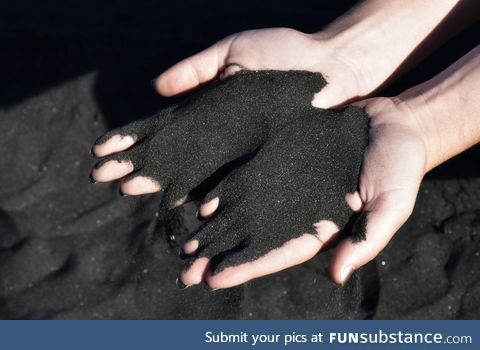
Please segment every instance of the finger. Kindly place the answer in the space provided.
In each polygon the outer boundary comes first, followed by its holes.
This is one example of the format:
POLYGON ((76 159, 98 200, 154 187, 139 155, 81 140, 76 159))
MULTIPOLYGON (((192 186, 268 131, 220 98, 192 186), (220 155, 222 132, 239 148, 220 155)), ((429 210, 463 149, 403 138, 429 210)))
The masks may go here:
POLYGON ((116 134, 103 141, 99 141, 93 146, 92 151, 93 154, 98 157, 103 157, 114 153, 123 151, 135 144, 136 138, 130 135, 124 136, 116 134))
POLYGON ((220 196, 222 198, 224 189, 228 184, 230 180, 237 172, 233 172, 225 177, 218 183, 216 185, 210 192, 206 194, 205 198, 204 198, 199 210, 199 214, 206 219, 210 218, 218 210, 220 203, 220 196))
POLYGON ((154 80, 154 88, 161 94, 165 96, 172 96, 192 89, 216 77, 221 70, 223 69, 230 45, 235 36, 229 36, 210 47, 176 64, 168 69, 154 80))
POLYGON ((192 200, 189 198, 188 193, 194 186, 191 180, 187 181, 179 179, 177 179, 171 183, 164 189, 164 193, 162 197, 162 206, 165 206, 167 208, 172 209, 183 205, 192 200))
POLYGON ((146 150, 144 145, 138 143, 136 146, 128 149, 122 152, 115 153, 104 157, 95 164, 94 169, 98 170, 104 168, 105 165, 109 164, 109 167, 106 169, 110 169, 117 163, 131 164, 132 170, 141 168, 139 164, 140 164, 142 159, 145 158, 145 154, 146 150))
POLYGON ((221 72, 219 78, 221 79, 225 79, 228 77, 233 75, 243 69, 245 68, 241 66, 240 65, 235 63, 230 63, 232 64, 227 64, 223 70, 221 72))
POLYGON ((215 197, 206 203, 201 205, 199 212, 200 216, 206 219, 210 218, 214 213, 217 209, 220 201, 218 197, 215 197))
POLYGON ((314 225, 317 233, 316 237, 319 239, 322 244, 321 248, 322 252, 325 249, 330 247, 333 242, 337 240, 340 232, 340 228, 336 224, 329 220, 322 220, 315 224, 314 225))
POLYGON ((190 240, 184 244, 182 249, 185 254, 190 255, 192 254, 198 249, 199 245, 199 241, 197 240, 190 240))
POLYGON ((95 168, 92 170, 91 177, 95 182, 106 182, 115 180, 125 176, 129 174, 134 170, 134 166, 130 161, 126 160, 119 161, 117 160, 109 160, 101 165, 99 168, 95 168))
POLYGON ((403 225, 410 215, 413 209, 414 201, 401 197, 392 196, 388 199, 380 197, 373 203, 368 203, 364 210, 363 220, 355 225, 357 230, 365 230, 365 235, 366 239, 359 242, 354 238, 345 239, 337 247, 332 257, 330 266, 330 270, 333 280, 339 284, 345 284, 354 270, 359 268, 375 258, 385 247, 399 228, 403 225))
POLYGON ((345 197, 345 199, 347 203, 352 210, 356 212, 360 211, 363 207, 363 202, 360 195, 358 191, 354 192, 356 193, 347 193, 345 197))
POLYGON ((347 90, 343 84, 338 84, 335 82, 328 82, 328 84, 320 90, 322 91, 315 93, 312 102, 312 106, 319 108, 327 109, 339 107, 347 103, 351 98, 351 92, 347 90))
POLYGON ((141 120, 137 120, 118 129, 111 130, 97 139, 94 144, 91 151, 94 156, 103 157, 118 152, 124 151, 134 145, 134 144, 150 135, 155 130, 159 130, 171 120, 174 116, 171 112, 176 108, 175 104, 162 110, 155 115, 155 118, 150 118, 141 120))
POLYGON ((235 225, 235 214, 226 212, 222 215, 218 215, 206 222, 192 235, 184 245, 183 250, 188 254, 196 253, 200 256, 210 258, 232 248, 239 243, 238 240, 230 241, 232 240, 225 239, 229 228, 235 225))
POLYGON ((256 278, 277 272, 282 270, 302 263, 310 259, 317 254, 323 244, 317 237, 311 234, 305 234, 300 237, 291 240, 281 247, 270 252, 264 256, 254 261, 235 266, 225 268, 219 272, 213 275, 207 275, 206 280, 211 289, 227 288, 235 286, 256 278))
POLYGON ((196 169, 196 172, 186 172, 181 175, 177 175, 174 173, 165 169, 165 174, 169 173, 171 178, 175 178, 166 189, 162 199, 163 204, 170 208, 174 208, 183 205, 192 200, 192 192, 203 180, 211 175, 212 170, 204 169, 203 157, 199 156, 196 160, 192 161, 192 168, 196 169))
POLYGON ((183 197, 175 201, 172 206, 172 209, 177 207, 182 206, 190 202, 191 202, 191 198, 188 196, 183 196, 183 197))
POLYGON ((208 258, 202 257, 204 258, 199 258, 194 261, 190 266, 182 271, 179 279, 186 287, 194 285, 199 284, 204 280, 204 277, 208 269, 210 261, 208 258))
POLYGON ((120 189, 121 193, 128 195, 139 195, 158 192, 162 190, 160 184, 156 181, 148 177, 144 176, 136 176, 125 182, 120 185, 120 189))

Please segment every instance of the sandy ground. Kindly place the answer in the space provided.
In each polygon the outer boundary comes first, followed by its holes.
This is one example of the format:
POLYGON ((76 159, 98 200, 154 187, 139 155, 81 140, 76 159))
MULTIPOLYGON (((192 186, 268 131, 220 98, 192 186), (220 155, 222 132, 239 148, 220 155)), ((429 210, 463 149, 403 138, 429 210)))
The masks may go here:
MULTIPOLYGON (((177 256, 179 244, 195 224, 191 207, 175 216, 167 225, 158 222, 156 214, 160 197, 154 195, 137 198, 120 198, 115 185, 90 185, 87 175, 93 162, 88 152, 91 144, 102 132, 128 121, 152 113, 167 103, 150 89, 149 80, 169 65, 229 33, 253 27, 290 26, 307 31, 316 29, 349 7, 353 2, 302 1, 292 4, 275 1, 245 1, 229 8, 219 1, 208 2, 186 1, 163 4, 155 1, 131 2, 118 1, 111 5, 90 1, 39 2, 29 1, 9 3, 0 12, 0 41, 4 49, 1 56, 0 128, 3 132, 0 147, 0 318, 382 318, 479 318, 480 311, 480 149, 476 149, 436 170, 423 184, 413 216, 385 251, 373 262, 360 271, 345 288, 340 288, 330 282, 326 273, 328 252, 299 267, 227 291, 207 292, 200 287, 179 291, 174 284, 181 264, 177 256)), ((474 36, 478 26, 469 30, 389 89, 388 94, 431 76, 475 45, 474 36)))

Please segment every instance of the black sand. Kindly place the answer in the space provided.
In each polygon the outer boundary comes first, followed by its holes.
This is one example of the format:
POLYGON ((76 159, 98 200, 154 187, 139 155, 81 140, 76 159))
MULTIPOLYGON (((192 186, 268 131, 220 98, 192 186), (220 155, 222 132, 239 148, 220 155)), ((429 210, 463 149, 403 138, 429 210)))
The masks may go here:
POLYGON ((135 171, 132 176, 146 176, 158 182, 165 192, 164 196, 167 206, 187 195, 222 167, 252 153, 250 160, 230 172, 207 196, 205 202, 215 197, 220 197, 220 206, 214 218, 205 223, 193 237, 200 242, 198 255, 213 258, 215 271, 257 259, 288 241, 305 233, 316 233, 313 224, 323 219, 332 221, 343 229, 353 216, 345 201, 345 194, 356 190, 362 157, 368 142, 368 117, 362 109, 353 106, 333 111, 311 107, 313 93, 320 91, 326 83, 320 74, 298 71, 266 71, 252 72, 244 71, 200 90, 180 104, 166 109, 155 116, 112 131, 101 137, 95 144, 101 144, 116 134, 133 136, 139 142, 128 150, 103 159, 99 165, 112 159, 129 160, 134 164, 135 171))
MULTIPOLYGON (((424 318, 480 318, 480 232, 480 152, 478 148, 432 173, 423 183, 413 216, 377 260, 357 273, 348 288, 337 288, 327 277, 328 252, 305 264, 231 290, 208 293, 201 288, 177 289, 174 283, 182 264, 178 259, 178 242, 189 235, 177 221, 176 241, 169 241, 173 227, 157 227, 158 196, 119 198, 116 185, 91 185, 87 178, 92 162, 88 149, 97 136, 140 115, 150 115, 163 105, 148 84, 155 74, 178 59, 205 47, 220 37, 242 29, 271 26, 292 26, 307 31, 314 30, 345 10, 338 2, 298 1, 294 4, 277 1, 244 1, 244 5, 228 7, 225 2, 202 3, 197 1, 168 2, 117 2, 115 8, 92 0, 44 3, 35 1, 5 3, 0 14, 0 39, 5 50, 0 59, 2 76, 0 100, 0 153, 0 313, 1 318, 280 318, 424 318), (184 28, 179 26, 178 13, 182 14, 184 28)), ((392 88, 391 94, 428 78, 477 44, 478 26, 456 39, 392 88)), ((186 217, 190 232, 194 225, 194 208, 189 207, 186 217)))

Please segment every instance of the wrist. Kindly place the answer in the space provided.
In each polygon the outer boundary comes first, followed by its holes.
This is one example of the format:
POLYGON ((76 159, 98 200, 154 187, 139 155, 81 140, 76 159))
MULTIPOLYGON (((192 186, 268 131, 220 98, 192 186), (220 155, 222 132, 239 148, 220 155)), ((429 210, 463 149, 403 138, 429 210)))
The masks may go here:
POLYGON ((451 157, 448 151, 448 144, 442 135, 442 129, 443 125, 436 120, 436 116, 440 113, 432 105, 431 100, 438 98, 435 96, 427 96, 422 93, 420 88, 414 88, 396 97, 392 98, 396 106, 395 112, 390 117, 397 120, 401 119, 403 124, 409 128, 421 140, 425 154, 424 171, 424 175, 451 157))
POLYGON ((478 46, 438 75, 423 83, 402 93, 399 98, 415 112, 429 144, 429 170, 480 142, 480 103, 477 97, 480 90, 479 78, 480 74, 480 46, 478 46))
MULTIPOLYGON (((436 157, 433 152, 435 149, 432 143, 431 134, 426 132, 422 118, 419 114, 417 109, 413 108, 410 104, 398 97, 380 97, 368 100, 364 106, 365 110, 370 117, 370 126, 371 132, 376 133, 383 129, 388 129, 390 134, 401 135, 401 139, 408 145, 414 145, 415 153, 422 153, 415 155, 423 157, 423 164, 422 175, 424 175, 433 167, 431 165, 436 157)), ((401 144, 395 147, 405 147, 401 144)))
POLYGON ((420 59, 428 37, 454 8, 459 0, 447 0, 440 3, 417 0, 410 1, 406 7, 402 1, 367 0, 354 8, 345 15, 339 18, 317 33, 312 34, 313 38, 329 49, 331 53, 351 66, 359 74, 360 96, 366 96, 409 68, 415 61, 420 59))
POLYGON ((325 63, 332 62, 338 62, 342 68, 343 72, 337 72, 339 76, 343 76, 344 72, 348 72, 354 77, 355 84, 351 84, 350 88, 355 90, 351 97, 355 98, 368 96, 382 84, 390 74, 390 69, 386 67, 379 67, 379 60, 372 48, 376 40, 376 35, 372 30, 365 31, 361 28, 349 28, 344 31, 340 32, 328 28, 319 32, 310 35, 316 49, 319 64, 318 69, 327 71, 329 67, 325 67, 325 63))
MULTIPOLYGON (((312 38, 321 52, 327 54, 346 65, 357 76, 357 90, 359 97, 365 97, 372 93, 383 85, 392 75, 408 54, 408 50, 403 50, 406 52, 400 52, 396 46, 396 40, 385 34, 383 30, 378 30, 377 24, 384 19, 370 19, 361 19, 349 26, 335 25, 328 27, 317 33, 311 34, 312 38)), ((385 27, 385 24, 380 25, 385 27)))
POLYGON ((445 157, 442 154, 442 141, 430 110, 423 95, 419 94, 413 98, 404 98, 401 95, 396 98, 399 110, 404 114, 408 116, 409 124, 417 133, 424 144, 425 154, 425 159, 424 174, 425 174, 443 162, 445 157))

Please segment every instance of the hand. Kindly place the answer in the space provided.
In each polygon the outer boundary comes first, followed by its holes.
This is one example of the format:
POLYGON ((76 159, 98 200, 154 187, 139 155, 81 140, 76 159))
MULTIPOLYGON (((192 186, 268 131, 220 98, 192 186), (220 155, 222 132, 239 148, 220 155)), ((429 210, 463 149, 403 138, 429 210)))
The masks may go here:
POLYGON ((427 2, 420 0, 410 0, 407 7, 403 2, 397 2, 378 0, 367 0, 361 2, 353 9, 333 22, 321 31, 314 34, 306 34, 287 28, 274 28, 241 32, 230 36, 218 42, 209 48, 176 64, 158 77, 155 82, 155 87, 161 95, 170 96, 188 91, 219 76, 227 76, 240 69, 257 70, 303 70, 320 73, 326 78, 328 85, 314 97, 313 106, 330 109, 367 96, 410 66, 427 52, 449 38, 430 34, 446 26, 451 35, 474 20, 478 4, 458 4, 458 0, 437 2, 427 2), (461 18, 455 22, 442 23, 451 15, 455 15, 460 12, 461 18), (406 36, 404 28, 409 28, 406 36))
MULTIPOLYGON (((364 107, 370 118, 369 143, 364 155, 359 179, 358 192, 346 194, 346 201, 351 209, 363 213, 355 224, 353 235, 342 239, 336 247, 330 265, 330 269, 333 280, 340 284, 345 284, 353 272, 376 257, 411 214, 422 179, 427 169, 427 150, 423 133, 414 115, 399 100, 387 98, 374 98, 357 104, 364 107)), ((272 251, 254 262, 230 267, 214 275, 207 275, 208 284, 214 288, 225 288, 271 273, 308 260, 325 247, 325 243, 339 238, 338 231, 346 221, 321 220, 315 224, 316 235, 303 235, 291 240, 280 248, 272 251)), ((223 193, 226 198, 227 207, 239 207, 233 203, 224 187, 237 188, 247 193, 260 192, 256 187, 263 188, 264 184, 240 182, 242 178, 249 179, 248 173, 255 169, 255 164, 243 168, 232 178, 227 179, 227 184, 208 197, 212 200, 201 207, 200 214, 209 218, 222 203, 222 195, 214 199, 216 193, 223 193)), ((210 260, 200 258, 191 267, 183 272, 182 279, 186 285, 201 282, 210 260)), ((265 147, 261 157, 251 162, 266 162, 270 159, 283 158, 274 156, 279 151, 265 147)), ((193 253, 199 245, 198 238, 205 243, 205 232, 201 231, 196 240, 187 242, 184 249, 189 253, 193 253)), ((315 130, 303 120, 292 125, 308 138, 309 131, 315 130)), ((302 210, 307 212, 312 202, 309 195, 301 190, 296 195, 303 198, 302 210)), ((337 147, 346 142, 339 127, 337 136, 329 136, 333 146, 337 147)), ((254 223, 261 222, 265 215, 256 213, 260 218, 251 215, 248 220, 254 223)), ((321 163, 325 164, 320 151, 311 156, 321 163)), ((284 193, 280 187, 267 186, 272 193, 284 193)), ((218 221, 205 229, 206 233, 212 233, 218 225, 218 221)), ((219 239, 229 231, 221 229, 219 239)), ((292 207, 293 217, 298 216, 296 208, 292 207)), ((356 151, 350 148, 347 152, 353 155, 356 151)), ((264 206, 273 206, 267 199, 264 206)), ((315 174, 306 175, 318 180, 315 174)), ((226 217, 223 212, 216 219, 226 217)), ((269 177, 276 178, 279 176, 271 173, 269 177)), ((317 174, 321 178, 328 178, 323 174, 317 174)), ((339 196, 331 192, 332 199, 339 196)), ((330 182, 326 185, 331 187, 335 184, 330 182)), ((328 217, 322 209, 323 218, 328 217)), ((331 148, 328 152, 336 154, 331 148)), ((296 167, 302 167, 297 161, 296 167)), ((242 205, 248 207, 248 201, 242 205)), ((226 259, 234 260, 235 256, 226 259)))
POLYGON ((349 201, 354 209, 361 209, 368 213, 365 241, 355 244, 347 240, 338 246, 332 261, 331 268, 332 275, 337 282, 341 282, 351 266, 355 269, 374 258, 383 248, 412 212, 420 183, 425 173, 447 160, 480 142, 480 104, 477 97, 480 91, 480 47, 479 45, 456 62, 433 78, 400 94, 395 98, 375 98, 361 103, 371 117, 369 146, 365 154, 360 178, 359 193, 349 197, 349 201))
POLYGON ((365 215, 365 240, 357 243, 348 238, 339 243, 333 255, 330 267, 332 277, 338 283, 344 283, 349 277, 352 272, 375 258, 409 217, 412 212, 421 181, 427 170, 427 150, 423 133, 416 118, 402 102, 394 98, 375 98, 356 104, 364 107, 370 118, 369 145, 364 156, 359 182, 359 190, 354 194, 347 195, 347 200, 353 210, 362 211, 365 215))
POLYGON ((341 105, 353 99, 366 95, 378 87, 389 74, 385 73, 385 77, 375 77, 382 74, 376 65, 360 66, 356 60, 359 56, 367 57, 371 47, 366 45, 351 43, 347 46, 337 47, 336 43, 318 34, 314 35, 305 34, 295 30, 286 28, 270 28, 272 29, 253 30, 242 32, 229 36, 203 51, 176 64, 159 76, 155 82, 155 87, 162 95, 171 96, 188 91, 215 78, 222 72, 222 78, 228 76, 241 69, 254 70, 302 70, 321 73, 328 82, 327 86, 315 95, 312 104, 317 107, 328 108, 341 105))
POLYGON ((345 201, 345 194, 356 190, 362 156, 367 143, 368 118, 358 107, 330 111, 311 107, 311 95, 325 84, 319 74, 304 72, 244 72, 200 91, 182 104, 170 108, 153 117, 110 132, 98 140, 93 150, 97 156, 107 156, 93 169, 92 178, 96 181, 108 181, 124 177, 120 189, 128 195, 164 191, 164 201, 169 207, 182 204, 186 195, 226 164, 246 156, 253 158, 228 175, 207 197, 207 201, 200 210, 202 217, 212 217, 184 247, 185 253, 195 256, 195 261, 181 276, 182 283, 189 285, 200 283, 205 277, 212 288, 225 288, 298 264, 312 257, 346 225, 353 213, 345 201))
MULTIPOLYGON (((345 283, 352 271, 375 257, 411 213, 421 180, 425 172, 478 141, 478 99, 457 98, 474 94, 478 89, 476 75, 471 70, 478 71, 477 56, 474 50, 457 64, 430 81, 402 95, 403 100, 411 99, 408 103, 402 103, 397 99, 373 99, 362 103, 371 117, 370 142, 363 163, 358 193, 347 196, 347 200, 352 208, 368 213, 357 227, 364 230, 366 240, 358 244, 347 238, 338 245, 331 264, 332 277, 339 283, 345 283), (451 122, 453 113, 459 118, 452 133, 451 122)), ((419 12, 434 13, 436 16, 424 16, 421 21, 410 13, 412 9, 396 2, 366 1, 348 16, 332 25, 332 33, 324 35, 308 35, 286 29, 273 29, 245 32, 225 39, 210 48, 175 65, 156 80, 156 87, 160 93, 168 96, 187 91, 214 78, 226 68, 226 76, 241 67, 253 69, 305 69, 324 72, 329 83, 313 100, 313 106, 332 107, 368 94, 387 80, 410 54, 451 10, 452 3, 445 2, 441 8, 421 1, 417 3, 419 12), (404 38, 400 29, 406 25, 413 26, 412 36, 404 38)), ((306 241, 292 249, 284 251, 268 264, 257 265, 258 270, 246 269, 247 274, 232 283, 215 276, 209 282, 211 286, 221 288, 272 272, 272 267, 282 268, 283 263, 292 264, 314 254, 320 247, 313 241, 306 241)), ((140 140, 134 134, 111 134, 93 149, 97 156, 105 156, 126 150, 140 140)), ((93 173, 102 181, 109 181, 131 173, 134 168, 132 162, 104 164, 93 173)), ((121 185, 126 193, 137 194, 161 190, 157 182, 135 182, 138 177, 131 175, 131 180, 121 185)), ((190 269, 181 277, 185 280, 202 278, 202 269, 190 269)), ((214 200, 201 207, 203 215, 211 214, 219 203, 214 200)), ((194 242, 184 248, 190 252, 196 249, 194 242)), ((145 153, 134 156, 145 159, 145 153)), ((140 127, 137 131, 149 131, 140 127)))

